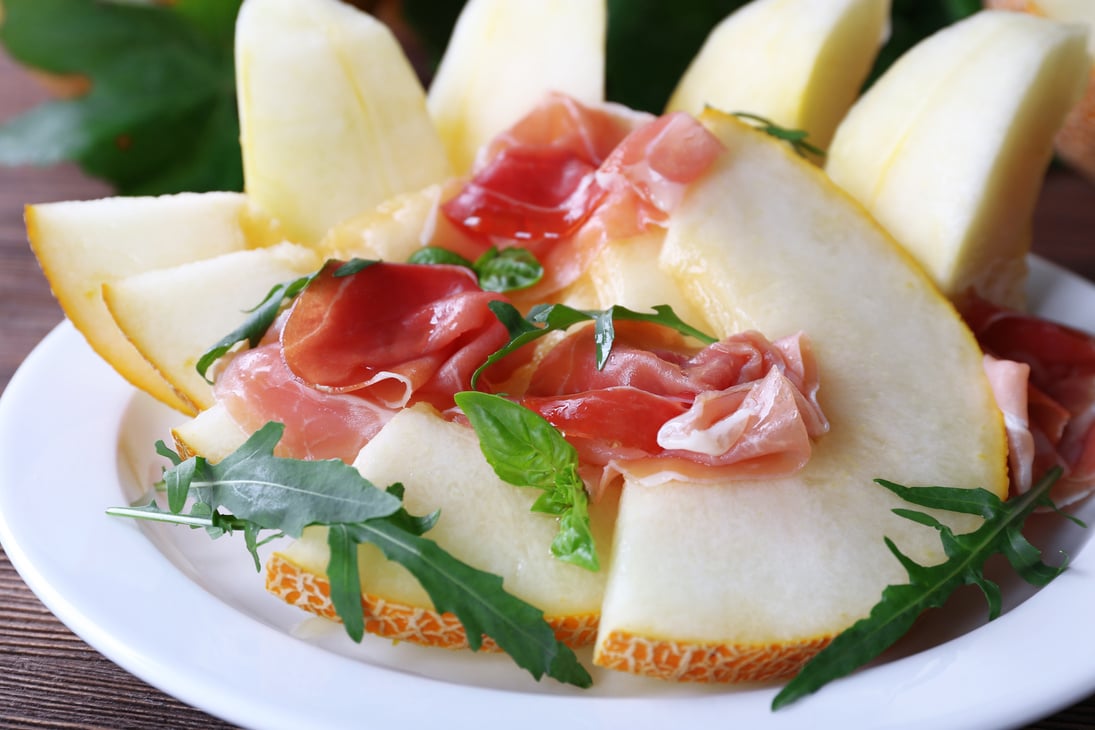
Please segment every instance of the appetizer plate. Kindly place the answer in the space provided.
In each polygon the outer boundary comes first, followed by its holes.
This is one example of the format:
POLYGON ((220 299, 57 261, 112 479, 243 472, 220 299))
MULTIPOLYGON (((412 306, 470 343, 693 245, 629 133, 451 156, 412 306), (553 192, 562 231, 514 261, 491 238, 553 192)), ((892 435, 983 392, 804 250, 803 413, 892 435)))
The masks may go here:
MULTIPOLYGON (((53 331, 27 359, 0 400, 0 541, 15 567, 44 604, 89 644, 137 676, 188 703, 239 725, 260 728, 417 726, 439 720, 449 727, 608 728, 626 726, 731 724, 753 728, 813 727, 964 728, 1020 726, 1080 700, 1095 690, 1095 634, 1089 623, 1095 600, 1095 549, 1088 546, 1089 532, 1055 515, 1036 515, 1028 533, 1054 564, 1062 550, 1072 557, 1069 570, 1038 592, 1000 573, 1006 596, 1005 614, 986 625, 984 603, 975 588, 957 595, 952 606, 927 614, 914 631, 880 661, 775 714, 768 709, 778 686, 718 687, 663 683, 594 670, 595 687, 584 692, 546 680, 538 684, 503 656, 423 649, 370 637, 356 646, 336 624, 311 618, 269 596, 239 536, 210 541, 203 532, 109 517, 104 510, 142 499, 162 466, 152 447, 180 417, 136 393, 94 354, 68 322, 53 331)), ((1032 259, 1031 305, 1044 316, 1095 331, 1095 285, 1041 260, 1032 259)), ((1095 523, 1095 500, 1084 501, 1072 510, 1083 520, 1095 523)), ((591 667, 588 650, 579 656, 591 667)))

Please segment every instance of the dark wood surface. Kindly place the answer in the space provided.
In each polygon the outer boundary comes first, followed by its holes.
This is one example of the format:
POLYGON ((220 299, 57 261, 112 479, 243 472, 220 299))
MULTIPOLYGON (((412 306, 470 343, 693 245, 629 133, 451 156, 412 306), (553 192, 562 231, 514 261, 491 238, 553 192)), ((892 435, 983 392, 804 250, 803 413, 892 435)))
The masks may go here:
MULTIPOLYGON (((220 722, 157 691, 110 662, 67 630, 31 593, 0 550, 0 728, 82 727, 123 728, 201 728, 224 727, 220 722)), ((28 352, 62 317, 26 243, 21 212, 25 203, 99 197, 110 193, 105 185, 87 178, 72 166, 47 169, 0 169, 0 392, 28 352)), ((1095 186, 1068 172, 1056 169, 1048 178, 1035 220, 1035 251, 1095 282, 1095 186)), ((43 90, 0 54, 0 122, 46 98, 43 90)), ((1095 695, 1031 727, 1046 729, 1095 728, 1095 695)))

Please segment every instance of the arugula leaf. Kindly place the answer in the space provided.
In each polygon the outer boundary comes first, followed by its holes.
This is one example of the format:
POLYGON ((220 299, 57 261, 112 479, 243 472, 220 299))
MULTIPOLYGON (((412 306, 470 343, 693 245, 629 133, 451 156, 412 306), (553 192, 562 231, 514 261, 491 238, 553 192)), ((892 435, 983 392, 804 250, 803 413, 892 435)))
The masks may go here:
POLYGON ((196 367, 199 374, 208 382, 212 382, 207 375, 208 369, 218 360, 240 342, 247 341, 250 347, 256 346, 276 319, 284 303, 295 299, 318 274, 314 273, 288 282, 280 283, 272 287, 260 304, 248 311, 251 315, 235 329, 204 352, 197 362, 196 367))
POLYGON ((17 61, 48 73, 78 76, 90 81, 90 91, 74 99, 49 101, 0 126, 0 164, 48 165, 68 160, 77 161, 87 173, 110 181, 121 194, 154 194, 167 192, 242 189, 242 165, 239 151, 232 51, 232 28, 241 0, 182 0, 170 6, 84 0, 5 0, 0 40, 17 61))
POLYGON ((749 123, 770 136, 789 143, 794 151, 802 157, 816 156, 821 158, 825 157, 827 152, 807 141, 808 132, 804 130, 788 129, 780 126, 765 117, 756 114, 745 112, 734 112, 733 115, 749 123))
POLYGON ((875 481, 910 503, 926 507, 982 516, 985 520, 977 530, 959 535, 927 513, 902 508, 894 509, 895 513, 939 531, 947 560, 935 566, 925 567, 908 558, 887 537, 885 543, 909 574, 909 583, 888 586, 868 616, 838 635, 793 678, 773 700, 772 710, 779 709, 870 662, 905 634, 924 610, 942 606, 954 591, 964 585, 978 585, 986 597, 990 621, 1000 614, 1000 589, 983 572, 985 561, 994 554, 1002 553, 1023 579, 1036 586, 1044 586, 1064 570, 1064 565, 1053 567, 1042 562, 1040 552, 1020 534, 1025 520, 1039 505, 1049 505, 1048 491, 1061 475, 1060 468, 1053 468, 1023 496, 1004 502, 987 490, 938 487, 910 488, 880 479, 875 481))
POLYGON ((669 327, 686 336, 692 337, 706 344, 716 342, 715 338, 687 324, 667 305, 655 305, 652 313, 638 312, 616 304, 607 310, 579 310, 563 304, 537 305, 531 308, 527 317, 522 317, 519 311, 508 303, 497 301, 489 303, 490 309, 507 328, 511 340, 492 355, 473 373, 471 384, 474 388, 483 371, 491 365, 523 346, 555 331, 564 331, 575 324, 587 321, 594 322, 598 370, 603 368, 611 352, 614 340, 613 321, 618 320, 644 321, 669 327))
POLYGON ((573 446, 547 421, 531 410, 499 396, 472 391, 455 394, 455 400, 475 429, 484 456, 501 480, 513 485, 534 487, 545 491, 532 506, 532 510, 560 517, 559 530, 551 546, 552 554, 561 560, 594 571, 599 570, 599 562, 589 520, 587 495, 578 472, 578 455, 573 446))
MULTIPOLYGON (((330 559, 327 568, 332 602, 350 637, 359 642, 365 633, 357 545, 367 542, 377 545, 389 559, 399 563, 420 581, 438 611, 454 613, 464 626, 471 647, 478 650, 486 634, 538 680, 544 675, 585 688, 593 682, 572 651, 556 639, 541 611, 505 591, 500 577, 469 567, 423 536, 438 520, 438 513, 422 517, 409 515, 402 506, 403 486, 396 484, 382 491, 340 460, 310 461, 275 457, 273 451, 283 432, 283 425, 269 422, 234 452, 215 465, 198 456, 182 461, 176 453, 168 456, 174 466, 165 471, 170 511, 161 510, 156 504, 107 510, 110 515, 159 521, 206 529, 212 538, 241 530, 257 569, 261 569, 257 547, 281 536, 298 537, 307 525, 327 525, 330 559), (197 497, 190 514, 181 514, 187 497, 197 497), (261 530, 276 530, 275 534, 260 542, 261 530)), ((170 451, 161 443, 157 450, 166 454, 170 451)))
POLYGON ((462 256, 444 248, 428 246, 417 250, 409 257, 408 262, 418 264, 442 264, 462 266, 470 269, 476 274, 480 286, 484 291, 505 292, 527 288, 540 281, 543 275, 543 267, 531 252, 519 247, 511 247, 501 250, 496 247, 492 247, 473 262, 462 256))

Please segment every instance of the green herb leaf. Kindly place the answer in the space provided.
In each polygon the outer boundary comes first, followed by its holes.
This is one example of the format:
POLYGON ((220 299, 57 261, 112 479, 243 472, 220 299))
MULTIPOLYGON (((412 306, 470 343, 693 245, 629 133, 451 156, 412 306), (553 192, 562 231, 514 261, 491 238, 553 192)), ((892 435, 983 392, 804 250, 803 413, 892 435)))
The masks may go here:
POLYGON ((1021 577, 1034 585, 1043 586, 1064 570, 1064 566, 1053 567, 1042 563, 1040 552, 1020 534, 1025 520, 1035 508, 1047 502, 1049 489, 1060 476, 1060 468, 1054 468, 1023 496, 1004 502, 987 490, 938 487, 910 488, 884 480, 875 481, 908 502, 925 507, 983 516, 984 521, 977 530, 959 535, 932 516, 915 510, 895 509, 895 513, 939 531, 947 560, 935 566, 925 567, 908 558, 887 538, 885 543, 909 574, 909 583, 888 586, 868 616, 841 633, 791 680, 774 699, 772 709, 779 709, 870 662, 905 634, 925 609, 942 606, 954 591, 963 585, 978 585, 986 596, 990 620, 998 616, 1000 609, 1000 588, 984 576, 984 564, 993 554, 1002 553, 1021 577))
POLYGON ((417 250, 409 257, 408 262, 418 264, 440 264, 462 266, 470 269, 476 274, 480 287, 486 291, 505 292, 527 288, 538 282, 543 277, 543 267, 531 252, 519 247, 511 247, 500 250, 494 246, 473 262, 455 253, 441 247, 424 247, 417 250))
POLYGON ((417 578, 438 611, 450 612, 458 617, 465 629, 470 647, 474 650, 480 649, 482 635, 490 636, 516 663, 538 679, 546 674, 560 681, 582 687, 591 686, 592 679, 569 648, 557 640, 550 626, 545 622, 541 611, 504 591, 501 578, 458 561, 432 541, 404 530, 390 519, 374 520, 346 527, 357 540, 374 544, 390 559, 404 566, 417 578))
POLYGON ((207 350, 197 361, 196 368, 198 372, 207 382, 211 382, 207 375, 209 368, 235 346, 239 343, 246 341, 251 348, 256 346, 276 319, 284 304, 299 295, 315 277, 314 273, 289 282, 279 283, 273 287, 259 305, 248 311, 250 315, 235 329, 207 350))
POLYGON ((109 509, 108 514, 205 528, 212 538, 242 530, 247 548, 259 569, 258 547, 271 539, 299 535, 306 525, 328 526, 329 562, 327 568, 332 602, 350 637, 359 642, 364 636, 358 545, 367 542, 377 545, 388 558, 402 565, 420 581, 438 611, 454 613, 463 624, 471 646, 477 650, 486 634, 536 678, 546 675, 585 688, 592 681, 571 650, 556 639, 541 611, 505 591, 500 578, 466 565, 423 536, 438 521, 438 513, 421 517, 408 514, 401 504, 403 486, 394 483, 386 490, 378 489, 351 467, 339 461, 307 461, 275 457, 272 452, 283 431, 281 424, 271 423, 259 430, 241 448, 214 465, 197 456, 181 462, 165 472, 173 510, 164 511, 155 504, 109 509), (189 515, 182 514, 177 495, 198 498, 189 515), (276 530, 275 534, 260 542, 261 530, 276 530))
POLYGON ((193 190, 242 190, 242 166, 239 151, 231 36, 239 0, 183 0, 171 6, 83 0, 5 0, 0 40, 17 61, 49 73, 80 76, 90 82, 89 91, 73 99, 50 101, 0 126, 0 163, 45 165, 72 160, 90 174, 110 181, 121 194, 153 194, 193 190))
POLYGON ((511 247, 503 250, 492 248, 485 253, 474 263, 473 268, 477 274, 481 288, 487 291, 504 292, 528 288, 541 280, 544 272, 543 267, 531 252, 519 247, 511 247))
POLYGON ((598 369, 603 368, 611 352, 614 340, 614 320, 642 321, 662 325, 707 344, 715 342, 715 338, 686 323, 667 305, 655 305, 652 312, 639 312, 617 305, 605 310, 579 310, 563 304, 537 305, 530 309, 528 316, 523 318, 516 308, 506 302, 494 301, 488 305, 497 318, 507 327, 511 340, 492 355, 473 373, 471 384, 475 388, 483 371, 491 365, 520 348, 554 331, 564 331, 577 323, 590 321, 594 322, 597 362, 598 369))
POLYGON ((588 498, 578 471, 578 455, 573 446, 547 421, 538 414, 500 396, 470 391, 455 394, 455 399, 475 430, 484 456, 501 480, 513 485, 534 487, 545 492, 533 505, 532 510, 560 517, 559 531, 551 546, 552 554, 561 560, 594 571, 599 570, 599 562, 589 521, 588 498))
POLYGON ((735 116, 752 124, 768 135, 789 143, 794 151, 802 157, 813 155, 820 158, 825 158, 825 151, 807 141, 808 132, 804 130, 788 129, 780 126, 765 117, 746 112, 733 112, 735 116))

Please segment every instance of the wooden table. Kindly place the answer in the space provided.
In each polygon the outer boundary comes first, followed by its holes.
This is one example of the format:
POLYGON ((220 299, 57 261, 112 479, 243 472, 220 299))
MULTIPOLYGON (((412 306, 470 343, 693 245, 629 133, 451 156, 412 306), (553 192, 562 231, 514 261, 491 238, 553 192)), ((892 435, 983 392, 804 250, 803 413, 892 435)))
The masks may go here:
MULTIPOLYGON (((24 584, 0 550, 0 727, 212 728, 226 725, 157 691, 110 662, 77 638, 49 613, 24 584)), ((88 179, 71 166, 42 170, 0 168, 0 391, 6 386, 17 366, 32 348, 62 317, 26 243, 21 211, 24 203, 99 197, 110 193, 104 184, 88 179)), ((1065 171, 1055 170, 1047 181, 1035 221, 1036 252, 1095 281, 1095 186, 1065 171)), ((0 54, 0 120, 5 120, 46 97, 43 91, 0 54)), ((1095 694, 1083 702, 1031 727, 1060 729, 1095 727, 1095 694)))

